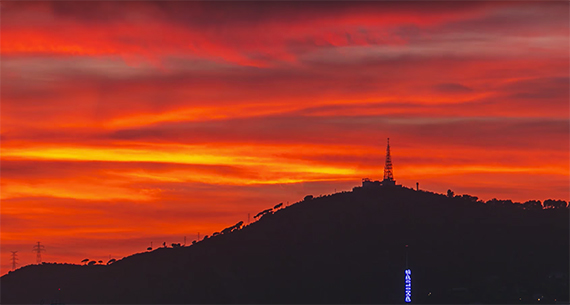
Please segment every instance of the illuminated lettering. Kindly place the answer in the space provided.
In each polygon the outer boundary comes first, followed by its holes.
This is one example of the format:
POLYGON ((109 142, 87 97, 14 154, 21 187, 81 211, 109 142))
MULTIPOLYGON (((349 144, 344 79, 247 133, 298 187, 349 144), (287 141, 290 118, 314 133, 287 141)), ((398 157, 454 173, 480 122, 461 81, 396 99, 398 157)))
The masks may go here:
POLYGON ((405 302, 407 303, 411 303, 411 271, 410 269, 406 269, 405 272, 405 302))

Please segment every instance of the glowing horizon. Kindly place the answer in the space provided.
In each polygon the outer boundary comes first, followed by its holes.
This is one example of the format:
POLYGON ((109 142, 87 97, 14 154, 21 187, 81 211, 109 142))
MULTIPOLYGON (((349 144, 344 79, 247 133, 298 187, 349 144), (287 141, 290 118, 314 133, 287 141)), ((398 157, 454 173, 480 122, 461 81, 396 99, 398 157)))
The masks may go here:
POLYGON ((1 275, 10 270, 9 253, 17 250, 22 265, 36 262, 31 248, 38 240, 46 245, 45 261, 78 263, 84 258, 117 258, 145 250, 152 240, 157 245, 210 234, 280 202, 296 202, 309 194, 318 195, 353 189, 365 176, 377 181, 382 179, 386 140, 389 136, 395 181, 405 186, 443 193, 451 189, 457 194, 470 194, 484 200, 495 198, 518 201, 554 199, 570 200, 569 4, 561 2, 259 2, 24 2, 2 1, 1 158, 1 275))

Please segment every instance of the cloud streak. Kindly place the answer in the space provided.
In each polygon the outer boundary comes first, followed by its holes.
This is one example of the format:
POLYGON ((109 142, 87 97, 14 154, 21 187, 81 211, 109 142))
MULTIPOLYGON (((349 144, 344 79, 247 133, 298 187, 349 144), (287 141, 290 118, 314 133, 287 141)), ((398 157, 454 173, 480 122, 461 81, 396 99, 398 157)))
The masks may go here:
MULTIPOLYGON (((309 194, 317 195, 350 189, 366 176, 376 180, 382 175, 385 138, 391 137, 396 180, 403 184, 445 193, 448 188, 485 199, 570 199, 569 112, 569 4, 561 2, 295 2, 42 2, 2 2, 1 87, 2 256, 40 240, 50 247, 50 260, 77 262, 86 257, 122 256, 146 249, 150 241, 181 242, 182 235, 210 234, 278 202, 294 202, 309 194)), ((23 264, 35 261, 31 254, 20 259, 23 264)), ((0 273, 6 273, 9 267, 3 260, 0 273)))

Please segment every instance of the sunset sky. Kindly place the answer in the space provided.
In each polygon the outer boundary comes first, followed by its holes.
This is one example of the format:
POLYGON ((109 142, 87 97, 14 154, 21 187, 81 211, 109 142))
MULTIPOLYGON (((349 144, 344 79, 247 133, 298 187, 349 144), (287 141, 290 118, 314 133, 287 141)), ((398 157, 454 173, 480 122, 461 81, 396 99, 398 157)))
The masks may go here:
POLYGON ((137 2, 129 1, 17 2, 1 1, 1 275, 11 269, 10 251, 18 251, 20 266, 36 262, 32 247, 39 240, 46 246, 43 261, 78 263, 85 258, 108 261, 145 250, 151 244, 181 242, 218 231, 280 202, 299 202, 306 194, 318 195, 350 190, 365 178, 382 179, 386 138, 390 138, 395 180, 401 185, 444 193, 448 189, 488 200, 494 198, 516 200, 570 199, 569 50, 569 2, 442 2, 137 2))

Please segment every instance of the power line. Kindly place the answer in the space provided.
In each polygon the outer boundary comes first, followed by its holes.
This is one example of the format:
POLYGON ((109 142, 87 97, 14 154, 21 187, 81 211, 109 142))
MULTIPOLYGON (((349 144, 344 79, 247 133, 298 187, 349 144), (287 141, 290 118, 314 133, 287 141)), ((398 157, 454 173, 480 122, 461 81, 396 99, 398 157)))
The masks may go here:
POLYGON ((37 245, 36 244, 33 248, 33 252, 36 252, 36 261, 39 265, 42 261, 41 252, 43 251, 47 251, 45 250, 45 246, 41 245, 41 244, 38 240, 37 245))

